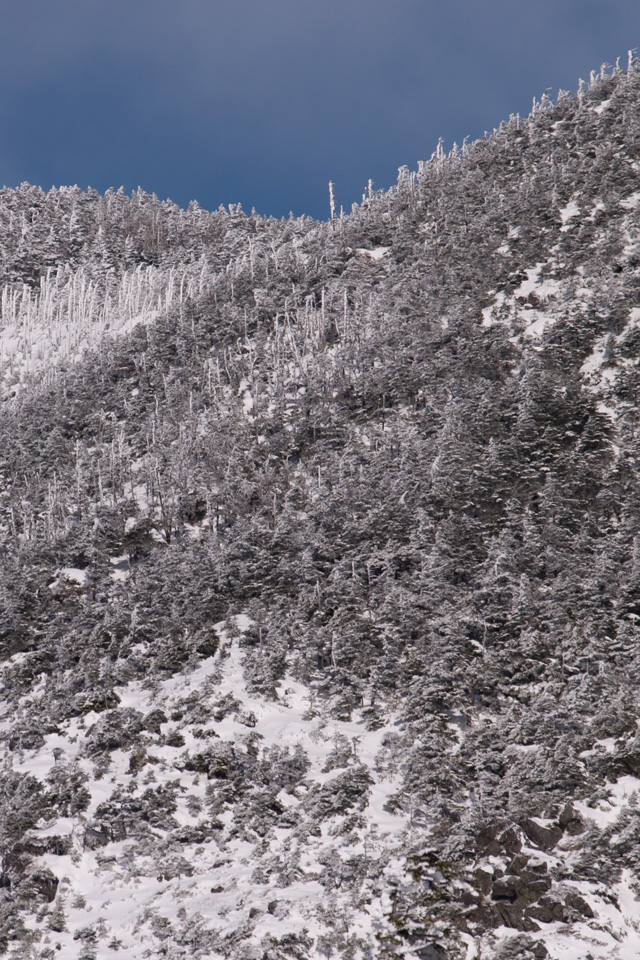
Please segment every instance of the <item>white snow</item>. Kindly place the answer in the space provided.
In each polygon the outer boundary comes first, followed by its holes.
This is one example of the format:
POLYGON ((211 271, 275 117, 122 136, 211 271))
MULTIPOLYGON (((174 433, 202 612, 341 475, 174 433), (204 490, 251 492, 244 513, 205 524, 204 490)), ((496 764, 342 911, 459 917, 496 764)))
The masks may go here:
POLYGON ((389 247, 379 246, 373 249, 359 248, 356 249, 356 253, 373 260, 379 260, 386 256, 391 248, 389 247))
POLYGON ((62 576, 81 585, 85 584, 88 579, 88 570, 69 567, 64 567, 59 571, 62 576))
POLYGON ((626 209, 631 210, 636 208, 640 203, 640 190, 632 194, 628 197, 620 201, 620 206, 626 209))
POLYGON ((254 405, 254 401, 251 392, 251 385, 249 381, 243 378, 240 383, 238 391, 238 396, 241 398, 244 412, 248 420, 254 420, 252 412, 254 405))
POLYGON ((530 322, 524 330, 523 335, 527 337, 532 337, 539 338, 543 335, 545 328, 553 324, 556 320, 553 317, 535 310, 531 310, 530 315, 530 322))
MULTIPOLYGON (((554 300, 560 294, 560 285, 554 278, 541 276, 545 267, 552 267, 552 263, 539 262, 533 267, 526 269, 526 276, 508 297, 502 290, 495 294, 493 303, 482 310, 482 327, 489 328, 498 323, 514 326, 516 319, 526 323, 521 335, 528 338, 539 339, 546 328, 554 323, 556 319, 548 310, 542 309, 550 300, 554 300)), ((519 337, 514 337, 513 342, 519 346, 519 337)))
POLYGON ((549 278, 541 279, 541 272, 546 264, 539 262, 532 268, 526 270, 527 277, 514 292, 515 298, 525 298, 534 293, 539 300, 546 300, 557 295, 559 290, 559 285, 556 280, 549 278))
POLYGON ((590 806, 583 802, 575 802, 574 807, 584 818, 594 821, 599 828, 603 829, 616 821, 622 809, 628 802, 640 789, 640 780, 632 776, 624 776, 615 782, 606 786, 607 798, 598 802, 597 806, 590 806))
POLYGON ((582 374, 587 375, 593 374, 601 368, 604 357, 607 337, 602 337, 595 341, 591 353, 583 363, 580 369, 582 374))
POLYGON ((118 581, 125 581, 130 575, 130 562, 128 553, 123 555, 111 558, 110 559, 110 564, 112 568, 110 575, 113 580, 118 581))
POLYGON ((571 228, 568 225, 569 221, 580 214, 580 209, 573 198, 566 206, 559 211, 559 215, 563 225, 561 228, 562 233, 571 228))
POLYGON ((610 105, 611 101, 610 99, 606 99, 597 104, 593 109, 593 112, 599 115, 610 105))
POLYGON ((65 567, 56 571, 56 579, 49 584, 49 589, 55 593, 64 590, 65 585, 75 584, 79 586, 85 585, 88 581, 89 577, 89 571, 84 569, 65 567))

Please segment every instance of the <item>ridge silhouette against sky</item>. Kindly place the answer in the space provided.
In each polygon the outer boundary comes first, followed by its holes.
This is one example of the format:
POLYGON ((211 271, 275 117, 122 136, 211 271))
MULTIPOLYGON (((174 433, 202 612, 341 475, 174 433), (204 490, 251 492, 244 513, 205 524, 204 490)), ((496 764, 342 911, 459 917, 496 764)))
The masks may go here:
POLYGON ((0 34, 0 182, 12 187, 25 180, 44 186, 76 183, 103 191, 110 186, 141 187, 185 206, 192 198, 208 209, 234 202, 277 216, 306 213, 324 219, 328 214, 327 180, 337 182, 337 201, 347 209, 360 198, 369 177, 382 189, 395 181, 398 166, 429 158, 441 136, 447 149, 456 141, 480 136, 514 112, 529 113, 533 96, 574 86, 603 62, 614 62, 640 43, 640 6, 636 0, 483 0, 277 0, 29 0, 4 6, 0 34))

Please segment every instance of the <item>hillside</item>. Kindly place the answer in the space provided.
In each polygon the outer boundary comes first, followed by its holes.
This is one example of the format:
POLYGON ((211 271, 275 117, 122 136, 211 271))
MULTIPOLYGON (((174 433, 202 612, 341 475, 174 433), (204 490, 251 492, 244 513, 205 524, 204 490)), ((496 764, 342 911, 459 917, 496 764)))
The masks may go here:
POLYGON ((392 190, 368 193, 349 215, 330 221, 264 219, 235 207, 210 214, 193 204, 185 211, 148 195, 20 188, 0 191, 0 646, 2 659, 0 949, 12 960, 182 958, 241 960, 510 960, 637 958, 640 954, 640 653, 637 636, 640 604, 640 62, 632 61, 553 101, 543 98, 528 118, 512 117, 490 136, 400 173, 392 190))

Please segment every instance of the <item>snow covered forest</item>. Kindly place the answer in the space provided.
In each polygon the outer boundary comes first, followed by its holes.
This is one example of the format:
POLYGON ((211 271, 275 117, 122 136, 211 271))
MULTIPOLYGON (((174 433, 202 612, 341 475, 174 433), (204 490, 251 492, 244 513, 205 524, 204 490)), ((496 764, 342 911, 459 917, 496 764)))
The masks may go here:
POLYGON ((145 194, 23 187, 0 191, 0 953, 14 960, 186 959, 214 960, 638 960, 640 940, 640 62, 630 59, 627 70, 604 68, 577 92, 539 101, 528 118, 513 116, 489 136, 401 172, 390 191, 369 191, 350 213, 321 224, 309 218, 265 219, 240 209, 182 209, 145 194))

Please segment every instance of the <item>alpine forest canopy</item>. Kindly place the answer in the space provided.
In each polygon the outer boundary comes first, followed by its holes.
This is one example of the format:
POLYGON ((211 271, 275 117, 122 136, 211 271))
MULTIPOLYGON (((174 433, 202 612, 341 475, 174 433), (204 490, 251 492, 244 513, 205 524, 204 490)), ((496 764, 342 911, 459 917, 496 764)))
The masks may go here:
POLYGON ((330 221, 264 219, 234 206, 208 214, 195 203, 185 210, 145 194, 22 187, 0 191, 0 631, 2 698, 0 780, 0 953, 13 960, 183 958, 195 960, 635 960, 640 954, 640 643, 640 63, 631 57, 627 70, 602 71, 576 92, 537 102, 529 118, 512 117, 486 138, 434 157, 330 221))

